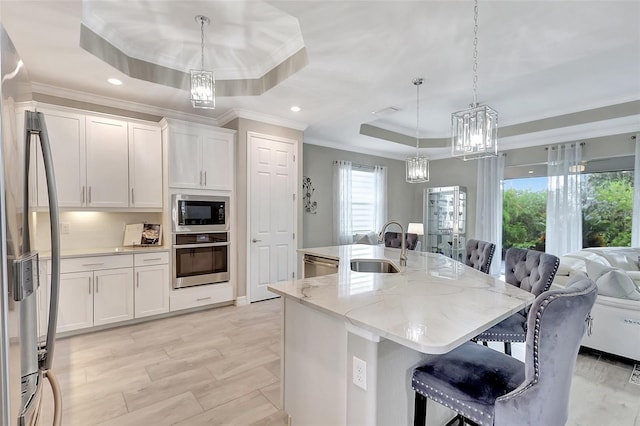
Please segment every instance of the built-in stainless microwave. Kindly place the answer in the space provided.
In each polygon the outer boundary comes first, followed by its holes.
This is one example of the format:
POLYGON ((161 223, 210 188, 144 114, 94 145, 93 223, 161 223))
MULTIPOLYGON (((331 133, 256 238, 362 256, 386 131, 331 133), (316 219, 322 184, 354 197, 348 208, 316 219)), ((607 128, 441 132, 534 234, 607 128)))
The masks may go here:
POLYGON ((219 196, 207 196, 197 195, 175 194, 172 201, 172 210, 173 232, 180 232, 229 231, 229 226, 228 216, 229 214, 229 197, 219 196))

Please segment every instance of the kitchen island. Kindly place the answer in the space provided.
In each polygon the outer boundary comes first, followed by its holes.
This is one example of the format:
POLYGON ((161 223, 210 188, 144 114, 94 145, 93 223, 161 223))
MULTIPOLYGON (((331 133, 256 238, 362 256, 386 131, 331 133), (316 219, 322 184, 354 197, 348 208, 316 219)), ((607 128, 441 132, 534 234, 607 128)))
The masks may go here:
MULTIPOLYGON (((300 254, 340 262, 335 274, 270 284, 268 289, 283 297, 283 323, 282 380, 284 409, 291 417, 291 425, 405 425, 413 422, 413 393, 410 389, 410 378, 413 367, 428 356, 447 352, 530 304, 535 298, 529 293, 439 254, 408 251, 407 267, 398 268, 399 249, 362 245, 347 245, 299 250, 300 254), (399 273, 354 272, 350 268, 353 259, 386 259, 394 263, 399 273)), ((446 419, 447 413, 430 407, 428 421, 446 419)))

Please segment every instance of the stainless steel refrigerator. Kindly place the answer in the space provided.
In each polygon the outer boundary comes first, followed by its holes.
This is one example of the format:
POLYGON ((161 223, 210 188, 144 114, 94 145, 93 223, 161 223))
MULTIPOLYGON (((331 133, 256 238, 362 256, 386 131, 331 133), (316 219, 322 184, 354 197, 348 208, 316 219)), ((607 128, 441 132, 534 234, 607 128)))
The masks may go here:
POLYGON ((61 408, 61 394, 52 370, 54 355, 59 279, 59 233, 57 200, 50 148, 44 117, 40 112, 25 111, 23 127, 15 107, 18 102, 31 99, 31 87, 26 70, 4 28, 0 25, 1 90, 0 147, 0 264, 1 272, 0 315, 0 426, 39 426, 44 385, 47 381, 51 384, 55 407, 54 424, 60 424, 61 408), (49 213, 51 232, 51 283, 39 282, 39 253, 33 249, 33 215, 30 201, 35 187, 33 168, 38 156, 42 156, 47 181, 36 183, 47 186, 49 198, 49 213), (38 297, 49 292, 48 322, 44 330, 38 330, 38 297), (38 291, 39 286, 46 286, 47 292, 38 291))

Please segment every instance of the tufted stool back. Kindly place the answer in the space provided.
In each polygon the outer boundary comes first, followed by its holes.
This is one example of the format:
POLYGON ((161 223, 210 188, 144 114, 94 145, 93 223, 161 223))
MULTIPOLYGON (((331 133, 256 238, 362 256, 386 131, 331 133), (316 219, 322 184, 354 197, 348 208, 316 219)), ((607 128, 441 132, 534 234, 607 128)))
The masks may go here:
MULTIPOLYGON (((401 248, 401 241, 402 233, 398 232, 385 232, 384 241, 385 247, 397 248, 401 248)), ((406 246, 407 250, 415 250, 418 240, 418 235, 411 233, 406 233, 406 246)))
POLYGON ((466 245, 465 264, 474 268, 480 271, 488 274, 492 261, 495 250, 495 244, 475 239, 468 239, 466 245))
POLYGON ((549 289, 553 281, 559 265, 559 258, 553 255, 547 253, 531 250, 516 248, 511 248, 506 251, 505 260, 505 281, 522 289, 528 291, 536 296, 549 289))

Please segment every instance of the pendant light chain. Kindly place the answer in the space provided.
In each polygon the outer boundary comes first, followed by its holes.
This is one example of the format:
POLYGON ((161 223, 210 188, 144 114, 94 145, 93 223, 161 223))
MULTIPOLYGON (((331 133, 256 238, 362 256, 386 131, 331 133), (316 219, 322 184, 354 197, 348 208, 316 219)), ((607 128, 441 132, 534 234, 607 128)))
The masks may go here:
POLYGON ((201 24, 201 70, 204 70, 204 29, 205 17, 201 16, 200 18, 201 24))
POLYGON ((478 35, 477 37, 478 29, 478 0, 475 0, 474 11, 474 37, 473 44, 474 48, 473 55, 473 102, 472 107, 476 107, 478 105, 477 100, 477 85, 478 77, 477 73, 478 63, 478 52, 477 48, 478 44, 478 35))
POLYGON ((419 124, 420 104, 419 102, 420 98, 420 86, 423 82, 423 78, 417 78, 412 81, 416 87, 417 91, 416 104, 416 157, 420 156, 419 155, 419 124))

